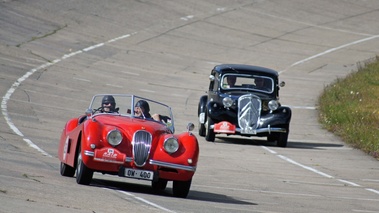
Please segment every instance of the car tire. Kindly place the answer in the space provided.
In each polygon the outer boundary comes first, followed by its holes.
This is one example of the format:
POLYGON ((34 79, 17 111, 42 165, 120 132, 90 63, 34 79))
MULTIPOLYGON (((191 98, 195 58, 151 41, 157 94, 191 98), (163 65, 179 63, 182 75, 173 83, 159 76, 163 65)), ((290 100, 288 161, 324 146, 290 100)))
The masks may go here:
POLYGON ((272 133, 271 135, 267 136, 267 141, 270 142, 276 142, 276 145, 279 147, 286 147, 287 145, 288 137, 288 133, 272 133))
MULTIPOLYGON (((206 127, 204 123, 200 123, 200 114, 202 113, 206 114, 206 108, 207 100, 207 96, 202 96, 200 99, 198 106, 198 111, 199 127, 199 136, 200 136, 204 137, 206 134, 206 127)), ((206 120, 206 117, 205 118, 206 120)))
POLYGON ((60 164, 60 174, 63 176, 69 177, 73 177, 75 173, 75 169, 72 167, 62 162, 60 164))
POLYGON ((82 156, 80 150, 79 151, 77 159, 76 176, 76 181, 78 184, 85 185, 89 185, 92 180, 93 175, 93 171, 86 166, 83 162, 82 160, 82 156))
POLYGON ((152 181, 152 188, 157 191, 162 191, 166 189, 167 183, 168 181, 165 179, 163 179, 159 178, 158 181, 152 181))
POLYGON ((278 135, 277 142, 277 146, 280 147, 286 147, 287 145, 288 137, 288 133, 279 133, 278 135))
POLYGON ((215 140, 215 135, 214 130, 210 128, 214 123, 212 119, 209 117, 207 117, 207 123, 206 121, 207 126, 205 138, 207 141, 214 142, 215 140))
POLYGON ((204 124, 201 124, 199 121, 199 136, 200 136, 204 137, 206 134, 206 129, 204 124))
POLYGON ((173 195, 176 197, 182 198, 186 198, 189 192, 192 180, 192 177, 190 180, 186 181, 173 181, 173 195))

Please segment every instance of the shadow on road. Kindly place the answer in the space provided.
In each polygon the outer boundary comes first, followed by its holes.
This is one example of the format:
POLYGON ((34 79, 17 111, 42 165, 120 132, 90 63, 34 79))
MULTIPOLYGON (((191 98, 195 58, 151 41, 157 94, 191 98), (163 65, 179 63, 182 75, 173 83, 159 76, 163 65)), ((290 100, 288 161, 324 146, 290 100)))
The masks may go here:
MULTIPOLYGON (((146 184, 130 183, 112 180, 102 179, 96 179, 94 178, 91 183, 90 186, 102 188, 107 188, 113 190, 118 190, 130 193, 138 193, 163 196, 169 197, 173 197, 172 193, 172 188, 168 186, 165 190, 161 191, 154 191, 151 186, 146 184)), ((189 195, 184 199, 189 200, 193 200, 210 202, 225 203, 229 204, 250 205, 257 205, 257 204, 240 200, 221 194, 217 194, 213 193, 205 192, 190 190, 189 195)))
MULTIPOLYGON (((272 147, 276 147, 276 143, 274 142, 267 142, 263 136, 262 139, 255 137, 247 138, 249 137, 240 137, 232 136, 234 137, 223 136, 225 137, 220 136, 216 138, 215 142, 207 142, 210 143, 214 143, 231 144, 242 145, 263 146, 272 147)), ((326 143, 317 142, 297 141, 293 141, 289 140, 287 146, 285 149, 291 148, 292 149, 321 149, 319 150, 334 148, 341 148, 345 146, 344 144, 330 143, 324 142, 326 143)))

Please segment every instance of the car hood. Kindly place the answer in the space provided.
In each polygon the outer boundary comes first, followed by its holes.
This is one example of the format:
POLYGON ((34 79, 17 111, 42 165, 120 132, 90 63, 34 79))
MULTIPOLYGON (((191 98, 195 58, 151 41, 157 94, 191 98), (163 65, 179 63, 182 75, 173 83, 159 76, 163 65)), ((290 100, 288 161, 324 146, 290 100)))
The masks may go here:
POLYGON ((129 138, 132 138, 134 133, 139 130, 144 130, 149 132, 153 135, 161 133, 170 133, 170 131, 165 125, 161 123, 156 121, 126 116, 116 115, 100 115, 95 117, 94 118, 93 122, 94 120, 96 122, 105 128, 114 127, 115 127, 119 129, 125 133, 129 138))
POLYGON ((256 92, 252 93, 251 91, 232 91, 224 93, 226 97, 227 96, 231 97, 233 100, 237 100, 240 96, 248 94, 251 94, 257 96, 263 100, 273 99, 272 95, 270 94, 260 93, 256 92))

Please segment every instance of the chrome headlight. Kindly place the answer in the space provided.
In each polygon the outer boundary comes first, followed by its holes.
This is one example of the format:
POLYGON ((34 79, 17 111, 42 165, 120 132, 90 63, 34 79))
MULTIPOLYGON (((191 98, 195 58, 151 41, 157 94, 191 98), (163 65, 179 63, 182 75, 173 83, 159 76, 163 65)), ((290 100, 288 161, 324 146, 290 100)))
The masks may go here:
POLYGON ((223 99, 223 103, 224 107, 228 108, 232 106, 233 102, 233 101, 230 97, 226 97, 224 98, 223 99))
POLYGON ((164 141, 164 142, 163 146, 165 151, 171 154, 176 152, 179 148, 179 144, 176 138, 172 137, 168 138, 164 141))
POLYGON ((122 141, 123 138, 121 132, 119 130, 115 129, 110 131, 109 131, 107 135, 107 140, 110 145, 115 146, 119 145, 122 141))
POLYGON ((273 111, 277 109, 278 109, 279 105, 279 102, 275 100, 271 100, 270 102, 269 100, 268 106, 271 111, 273 111))

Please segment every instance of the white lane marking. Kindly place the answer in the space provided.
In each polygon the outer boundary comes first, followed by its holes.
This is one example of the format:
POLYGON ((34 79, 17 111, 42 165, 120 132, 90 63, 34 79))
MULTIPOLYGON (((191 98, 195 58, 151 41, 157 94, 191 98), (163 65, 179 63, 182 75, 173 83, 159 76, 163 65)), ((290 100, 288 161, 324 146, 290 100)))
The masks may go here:
POLYGON ((82 78, 73 77, 73 79, 86 82, 92 82, 90 80, 82 78))
POLYGON ((147 204, 156 208, 163 210, 163 211, 175 213, 174 211, 170 210, 159 205, 142 198, 136 196, 130 193, 124 191, 118 190, 117 191, 119 192, 126 195, 138 200, 147 204))
POLYGON ((189 15, 187 16, 179 18, 182 20, 187 21, 194 18, 194 15, 189 15))
POLYGON ((155 91, 151 90, 144 89, 140 89, 140 91, 152 93, 155 93, 155 91))
POLYGON ((349 185, 357 187, 360 187, 360 185, 352 182, 340 179, 337 180, 339 181, 349 185))
POLYGON ((262 148, 268 151, 273 154, 277 154, 277 152, 268 148, 264 146, 261 146, 262 148))
MULTIPOLYGON (((298 166, 305 169, 313 172, 322 176, 326 177, 327 178, 334 179, 336 178, 335 177, 308 166, 306 166, 295 161, 289 158, 279 154, 273 150, 269 149, 268 147, 262 146, 260 146, 264 149, 275 155, 280 158, 288 162, 298 166)), ((360 187, 362 186, 353 182, 341 179, 335 179, 337 180, 341 182, 349 185, 355 187, 360 187)), ((365 188, 365 190, 378 194, 379 194, 379 191, 374 189, 369 188, 365 188)))
POLYGON ((53 157, 52 156, 40 148, 31 141, 29 139, 25 138, 23 140, 31 147, 37 150, 44 155, 49 157, 53 157))
POLYGON ((311 167, 303 165, 289 158, 282 155, 276 155, 280 158, 281 158, 286 161, 293 164, 303 168, 307 170, 311 171, 325 177, 329 178, 333 178, 332 176, 317 170, 318 169, 315 169, 311 167))
POLYGON ((369 37, 355 41, 349 43, 333 48, 329 49, 325 51, 309 57, 302 60, 298 61, 294 63, 284 70, 283 70, 279 72, 280 74, 285 72, 290 68, 306 62, 310 60, 314 59, 327 54, 353 45, 364 42, 374 39, 379 38, 379 35, 376 35, 369 37))
POLYGON ((317 108, 318 107, 304 106, 289 106, 290 108, 297 109, 303 109, 316 110, 317 108))
MULTIPOLYGON (((104 44, 114 42, 121 39, 126 38, 137 33, 136 32, 131 34, 127 34, 114 39, 109 40, 106 42, 97 44, 83 49, 75 52, 63 55, 60 59, 56 59, 51 62, 46 63, 36 68, 32 69, 26 73, 21 77, 15 81, 5 94, 2 99, 1 106, 1 110, 4 118, 11 130, 19 136, 23 138, 23 139, 28 145, 44 155, 49 157, 53 157, 50 155, 31 141, 30 139, 26 138, 23 134, 16 126, 13 122, 8 113, 7 104, 10 98, 15 91, 23 81, 24 81, 33 74, 38 71, 53 65, 59 62, 79 54, 88 51, 98 48, 104 45, 104 44)), ((84 79, 79 79, 82 80, 84 79)))
POLYGON ((123 86, 112 84, 106 84, 106 86, 108 86, 118 88, 123 88, 123 86))
POLYGON ((374 189, 368 188, 365 189, 372 192, 373 192, 379 195, 379 191, 374 189))

